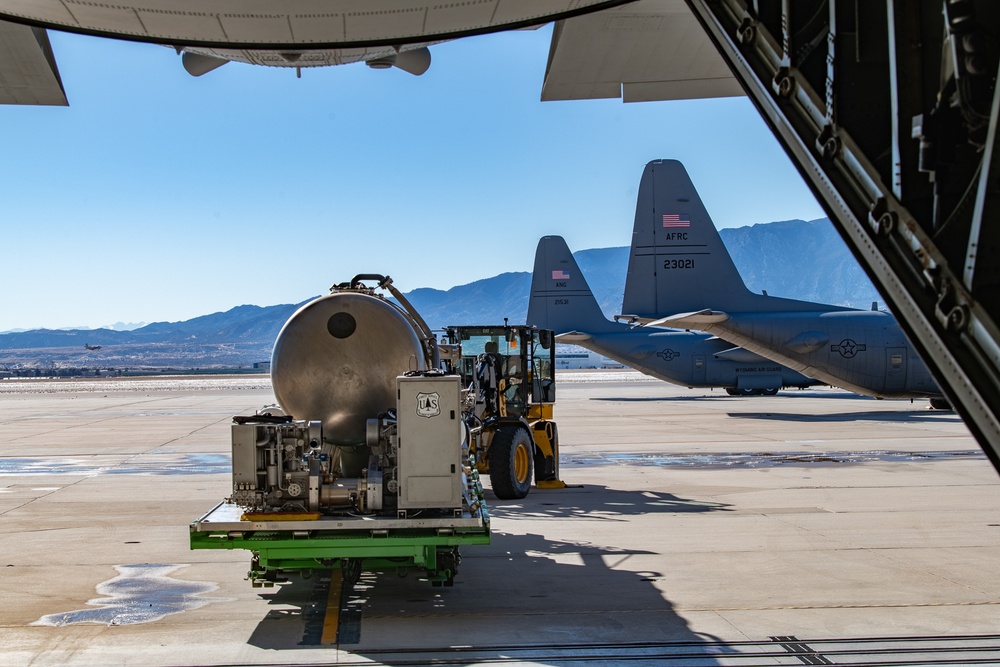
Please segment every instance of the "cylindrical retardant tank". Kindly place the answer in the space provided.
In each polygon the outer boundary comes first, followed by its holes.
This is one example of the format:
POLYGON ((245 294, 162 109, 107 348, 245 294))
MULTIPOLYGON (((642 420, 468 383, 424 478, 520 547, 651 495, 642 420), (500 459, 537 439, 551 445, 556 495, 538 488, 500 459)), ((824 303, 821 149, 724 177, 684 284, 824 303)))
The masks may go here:
POLYGON ((332 293, 305 304, 285 323, 274 345, 271 362, 272 387, 279 405, 296 419, 323 421, 324 441, 340 446, 345 476, 355 476, 367 465, 368 451, 364 445, 367 420, 396 406, 396 377, 410 370, 424 370, 427 366, 424 350, 417 332, 409 319, 394 306, 379 298, 358 292, 345 291, 332 293))

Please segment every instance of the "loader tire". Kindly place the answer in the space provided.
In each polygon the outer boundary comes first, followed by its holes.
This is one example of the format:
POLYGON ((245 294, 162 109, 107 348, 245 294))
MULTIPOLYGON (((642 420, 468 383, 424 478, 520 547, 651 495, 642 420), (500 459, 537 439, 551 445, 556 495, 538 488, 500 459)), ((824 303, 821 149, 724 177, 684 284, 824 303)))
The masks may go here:
POLYGON ((491 440, 488 453, 489 473, 493 492, 498 499, 520 499, 525 497, 530 489, 533 467, 533 441, 530 435, 522 426, 508 427, 499 428, 491 440))

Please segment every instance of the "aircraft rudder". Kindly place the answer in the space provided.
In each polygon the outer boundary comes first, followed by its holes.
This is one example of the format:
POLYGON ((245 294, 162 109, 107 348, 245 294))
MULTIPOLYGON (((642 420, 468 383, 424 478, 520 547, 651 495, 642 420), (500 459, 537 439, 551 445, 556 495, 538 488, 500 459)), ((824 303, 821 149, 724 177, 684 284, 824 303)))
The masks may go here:
POLYGON ((528 323, 545 328, 553 329, 557 334, 572 331, 590 332, 605 331, 614 324, 606 319, 588 283, 562 236, 545 236, 540 239, 536 251, 527 319, 528 323))
POLYGON ((708 308, 725 309, 733 307, 748 292, 716 228, 683 164, 676 160, 653 160, 646 165, 640 182, 626 287, 622 310, 626 315, 659 316, 708 308))

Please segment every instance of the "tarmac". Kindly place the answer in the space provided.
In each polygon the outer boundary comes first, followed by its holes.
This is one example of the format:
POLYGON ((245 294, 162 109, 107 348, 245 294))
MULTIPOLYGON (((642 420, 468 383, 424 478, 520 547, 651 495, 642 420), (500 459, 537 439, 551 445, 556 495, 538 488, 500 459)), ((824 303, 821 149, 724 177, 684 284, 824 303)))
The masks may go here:
POLYGON ((454 588, 441 588, 391 572, 366 573, 333 615, 333 591, 326 575, 257 590, 245 578, 250 558, 246 551, 190 551, 188 526, 229 494, 229 427, 232 415, 245 414, 273 401, 267 377, 1 381, 0 392, 0 665, 263 665, 334 664, 699 665, 1000 663, 1000 479, 955 412, 930 410, 922 401, 875 400, 832 389, 790 390, 773 397, 731 397, 722 392, 680 388, 627 371, 560 372, 555 413, 560 433, 562 490, 533 490, 522 501, 499 501, 487 492, 492 519, 492 544, 465 548, 454 588), (340 635, 323 636, 334 614, 340 635))

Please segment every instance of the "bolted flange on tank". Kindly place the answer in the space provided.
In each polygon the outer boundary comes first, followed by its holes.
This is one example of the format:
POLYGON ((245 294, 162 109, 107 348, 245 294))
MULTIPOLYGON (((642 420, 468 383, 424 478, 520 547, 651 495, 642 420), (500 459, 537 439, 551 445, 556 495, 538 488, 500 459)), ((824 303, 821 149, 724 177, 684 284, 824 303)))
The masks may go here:
POLYGON ((365 443, 366 421, 396 406, 396 377, 408 371, 426 369, 427 363, 420 337, 409 318, 395 306, 381 298, 360 291, 342 291, 323 296, 304 305, 289 318, 278 335, 271 357, 272 388, 279 405, 296 419, 322 421, 325 442, 339 446, 344 475, 354 477, 367 466, 369 453, 365 443))

